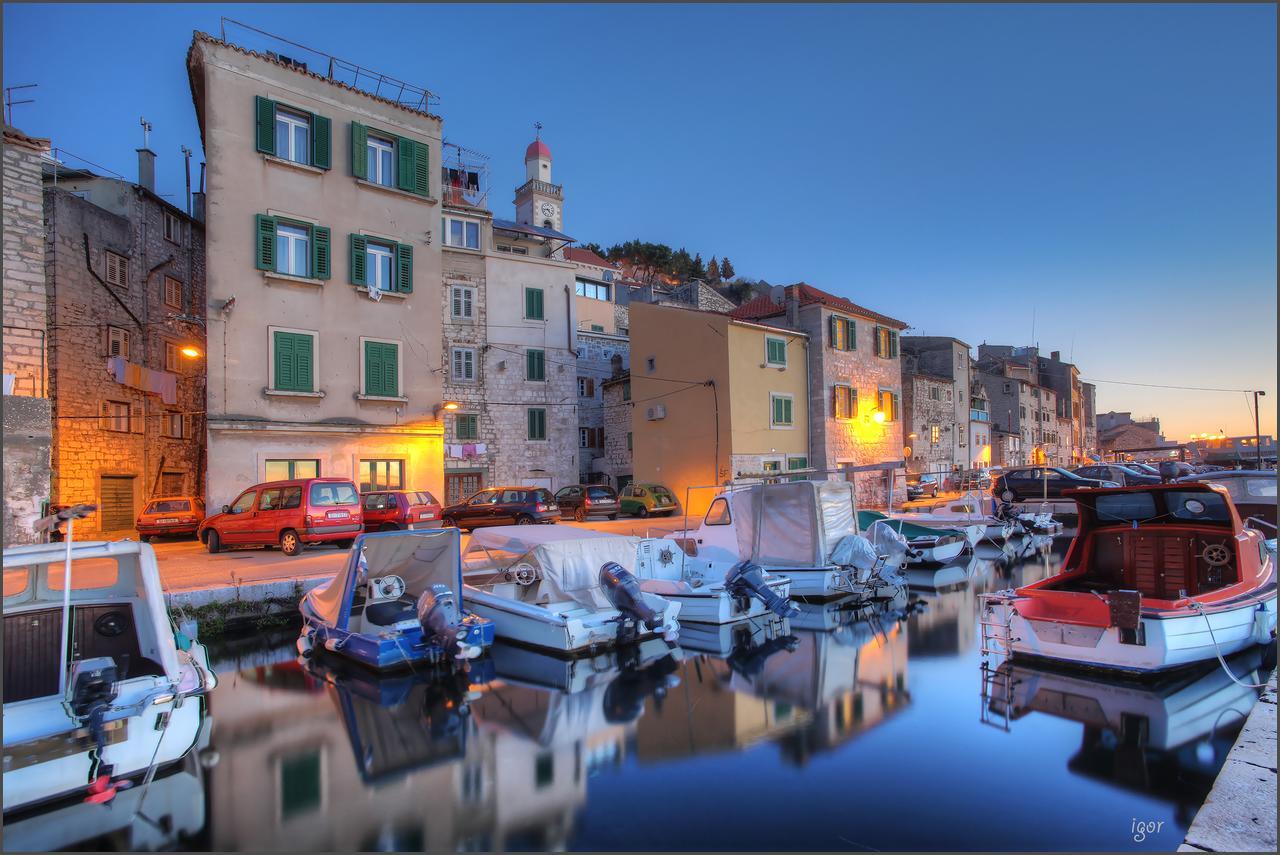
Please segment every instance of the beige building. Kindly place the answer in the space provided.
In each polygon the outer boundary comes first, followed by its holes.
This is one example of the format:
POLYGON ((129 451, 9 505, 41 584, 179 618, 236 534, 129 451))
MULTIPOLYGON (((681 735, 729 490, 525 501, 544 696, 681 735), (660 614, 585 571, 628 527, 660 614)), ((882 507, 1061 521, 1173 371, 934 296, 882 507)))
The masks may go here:
MULTIPOLYGON (((809 392, 807 367, 809 338, 806 334, 733 319, 723 314, 635 302, 630 306, 632 355, 631 386, 633 448, 635 481, 666 484, 685 505, 687 487, 718 485, 734 479, 755 477, 805 468, 809 465, 809 392)), ((689 491, 687 502, 689 513, 702 514, 715 494, 714 488, 689 491)))
POLYGON ((207 204, 209 329, 208 392, 209 503, 215 508, 257 481, 314 475, 351 477, 360 488, 401 487, 442 492, 443 376, 447 366, 442 347, 441 302, 441 119, 428 111, 428 92, 407 86, 397 102, 307 69, 306 64, 271 53, 254 52, 196 33, 186 60, 208 166, 207 204))

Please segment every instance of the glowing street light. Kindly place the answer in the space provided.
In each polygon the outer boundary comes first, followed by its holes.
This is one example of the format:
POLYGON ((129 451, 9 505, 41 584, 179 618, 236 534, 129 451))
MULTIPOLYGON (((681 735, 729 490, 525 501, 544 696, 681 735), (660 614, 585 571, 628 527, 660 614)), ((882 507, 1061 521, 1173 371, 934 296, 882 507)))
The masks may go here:
POLYGON ((878 424, 883 424, 886 418, 885 414, 882 410, 878 410, 873 413, 872 417, 874 421, 878 424))
POLYGON ((180 348, 180 353, 185 357, 193 359, 200 358, 203 354, 199 349, 191 345, 187 345, 180 348))

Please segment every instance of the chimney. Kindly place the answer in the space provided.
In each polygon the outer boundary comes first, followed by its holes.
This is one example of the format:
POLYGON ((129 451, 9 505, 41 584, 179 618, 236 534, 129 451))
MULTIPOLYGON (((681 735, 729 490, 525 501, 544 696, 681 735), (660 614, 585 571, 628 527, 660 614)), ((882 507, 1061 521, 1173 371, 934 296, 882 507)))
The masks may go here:
POLYGON ((798 329, 800 325, 799 312, 799 297, 798 286, 790 286, 785 290, 786 300, 786 314, 788 326, 794 329, 798 329))
POLYGON ((785 293, 786 291, 785 286, 776 285, 770 287, 769 294, 771 302, 777 305, 781 305, 785 303, 785 293))
POLYGON ((197 221, 203 223, 205 218, 205 193, 201 191, 194 191, 192 194, 192 217, 197 221))
POLYGON ((1060 351, 1052 351, 1051 354, 1051 361, 1057 362, 1060 361, 1060 351))
POLYGON ((155 194, 155 153, 147 148, 137 148, 138 158, 138 185, 155 194))

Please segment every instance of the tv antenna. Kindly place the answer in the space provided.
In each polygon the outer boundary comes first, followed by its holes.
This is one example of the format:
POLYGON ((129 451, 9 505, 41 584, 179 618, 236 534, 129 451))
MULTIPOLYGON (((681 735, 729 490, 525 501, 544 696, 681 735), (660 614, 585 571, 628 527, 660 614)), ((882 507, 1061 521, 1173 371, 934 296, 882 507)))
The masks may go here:
POLYGON ((143 117, 140 117, 140 124, 143 130, 144 141, 143 148, 149 148, 149 134, 152 129, 152 124, 143 117))
POLYGON ((23 84, 4 88, 4 98, 5 118, 6 124, 12 125, 12 109, 14 105, 33 103, 35 99, 31 98, 18 100, 13 100, 13 93, 17 90, 35 88, 39 84, 23 84))

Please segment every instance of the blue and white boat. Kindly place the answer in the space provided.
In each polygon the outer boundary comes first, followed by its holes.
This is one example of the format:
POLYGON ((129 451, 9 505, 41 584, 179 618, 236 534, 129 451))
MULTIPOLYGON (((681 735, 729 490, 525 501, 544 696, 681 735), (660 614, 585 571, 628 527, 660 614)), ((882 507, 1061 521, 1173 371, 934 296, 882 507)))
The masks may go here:
POLYGON ((378 670, 431 666, 443 668, 478 657, 494 640, 493 622, 463 610, 460 535, 456 528, 441 529, 366 533, 357 537, 344 567, 328 584, 310 591, 299 604, 304 623, 298 642, 299 653, 308 657, 318 648, 341 655, 378 670))

